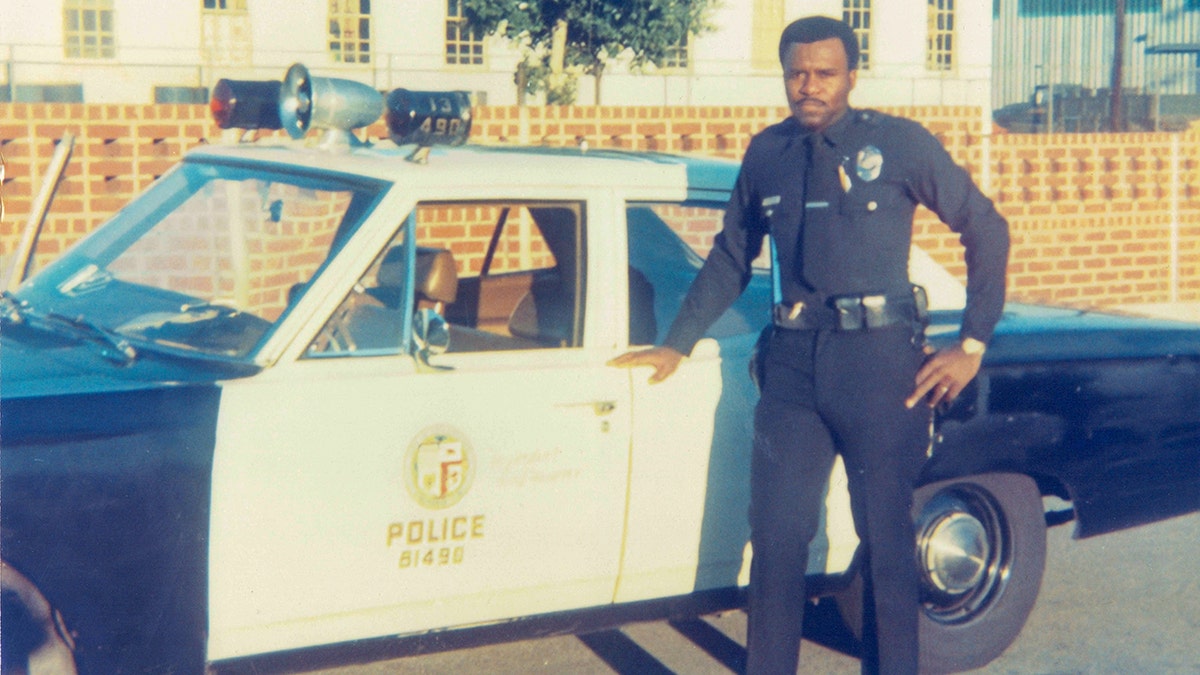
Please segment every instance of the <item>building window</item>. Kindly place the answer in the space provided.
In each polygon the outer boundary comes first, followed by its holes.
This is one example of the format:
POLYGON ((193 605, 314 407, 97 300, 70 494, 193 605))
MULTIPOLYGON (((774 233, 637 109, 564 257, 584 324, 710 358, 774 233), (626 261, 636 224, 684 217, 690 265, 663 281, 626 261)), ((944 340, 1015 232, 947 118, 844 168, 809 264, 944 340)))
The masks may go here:
POLYGON ((928 35, 927 66, 928 70, 941 71, 953 70, 954 65, 954 0, 928 0, 928 35))
POLYGON ((785 25, 784 20, 785 15, 783 0, 753 0, 751 47, 751 67, 757 71, 780 72, 780 59, 778 49, 780 36, 785 25))
POLYGON ((690 65, 690 43, 689 36, 685 33, 680 42, 667 48, 664 56, 659 64, 660 68, 666 70, 687 70, 690 65))
POLYGON ((12 101, 20 103, 80 103, 84 101, 82 84, 73 84, 23 85, 19 84, 15 86, 15 91, 9 90, 13 94, 12 101))
POLYGON ((858 40, 860 51, 858 65, 859 70, 869 70, 870 66, 871 48, 871 0, 843 0, 843 20, 852 27, 858 40))
POLYGON ((64 23, 64 50, 66 58, 115 58, 114 12, 112 0, 65 0, 63 7, 64 23))
POLYGON ((329 0, 329 48, 334 61, 345 63, 370 63, 371 22, 370 15, 370 0, 329 0))
POLYGON ((241 13, 247 11, 246 0, 203 0, 203 9, 208 12, 220 12, 241 13))
POLYGON ((154 102, 158 104, 207 104, 209 100, 209 93, 207 87, 167 86, 153 86, 154 102))
POLYGON ((446 29, 446 65, 465 65, 478 66, 484 64, 483 40, 477 29, 467 27, 462 0, 447 0, 446 29))
POLYGON ((251 63, 253 55, 253 34, 246 0, 203 0, 200 16, 200 57, 203 65, 214 68, 235 67, 251 63))

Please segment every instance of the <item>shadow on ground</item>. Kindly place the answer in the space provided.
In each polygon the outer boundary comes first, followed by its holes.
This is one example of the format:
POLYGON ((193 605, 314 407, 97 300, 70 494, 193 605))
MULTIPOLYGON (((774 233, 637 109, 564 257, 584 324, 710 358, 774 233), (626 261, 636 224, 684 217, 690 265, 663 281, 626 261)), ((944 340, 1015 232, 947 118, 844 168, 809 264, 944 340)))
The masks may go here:
MULTIPOLYGON (((676 675, 670 669, 618 628, 578 636, 580 641, 617 673, 624 675, 676 675)), ((859 657, 860 645, 843 623, 834 601, 830 598, 823 598, 806 609, 803 631, 805 640, 855 658, 859 657)), ((746 665, 746 650, 744 646, 701 618, 669 621, 674 629, 732 673, 744 673, 746 665)))

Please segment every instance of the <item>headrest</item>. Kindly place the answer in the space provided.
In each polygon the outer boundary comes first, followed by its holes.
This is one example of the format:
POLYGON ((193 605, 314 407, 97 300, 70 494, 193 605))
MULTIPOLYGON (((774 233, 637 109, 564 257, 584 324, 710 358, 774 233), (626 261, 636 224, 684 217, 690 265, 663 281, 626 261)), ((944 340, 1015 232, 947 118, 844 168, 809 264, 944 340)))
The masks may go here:
POLYGON ((569 346, 573 329, 572 322, 574 314, 571 296, 561 292, 532 289, 517 304, 510 316, 508 327, 510 335, 559 346, 569 346))
POLYGON ((453 255, 450 250, 418 247, 416 258, 416 280, 418 297, 435 302, 453 303, 457 295, 457 271, 453 255))
MULTIPOLYGON (((417 298, 437 302, 453 303, 457 294, 457 276, 455 262, 451 251, 443 249, 417 247, 415 277, 417 287, 417 298)), ((385 255, 377 273, 377 286, 382 289, 391 289, 397 292, 402 289, 405 282, 404 245, 393 246, 385 255)))

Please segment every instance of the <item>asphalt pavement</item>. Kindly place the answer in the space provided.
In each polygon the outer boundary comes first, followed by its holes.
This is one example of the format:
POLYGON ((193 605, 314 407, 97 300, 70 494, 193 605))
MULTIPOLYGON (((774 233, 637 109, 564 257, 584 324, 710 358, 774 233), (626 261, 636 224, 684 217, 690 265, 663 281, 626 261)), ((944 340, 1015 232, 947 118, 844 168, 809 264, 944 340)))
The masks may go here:
MULTIPOLYGON (((1039 600, 1019 638, 994 663, 973 672, 982 675, 1200 675, 1200 514, 1194 514, 1082 540, 1072 539, 1073 523, 1049 529, 1046 571, 1039 600)), ((676 623, 663 622, 641 623, 587 636, 561 636, 389 660, 366 665, 299 672, 315 675, 416 675, 482 673, 498 675, 556 674, 605 675, 724 675, 737 672, 744 661, 745 613, 733 611, 676 623)), ((830 603, 824 601, 809 611, 800 674, 836 675, 858 673, 859 663, 830 603)))

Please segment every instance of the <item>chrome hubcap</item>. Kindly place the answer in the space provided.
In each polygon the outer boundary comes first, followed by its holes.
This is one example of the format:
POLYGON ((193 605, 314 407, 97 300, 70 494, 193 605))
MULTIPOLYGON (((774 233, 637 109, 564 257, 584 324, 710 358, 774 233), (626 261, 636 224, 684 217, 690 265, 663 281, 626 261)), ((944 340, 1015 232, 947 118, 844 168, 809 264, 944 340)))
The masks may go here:
POLYGON ((984 526, 970 514, 959 512, 952 512, 932 523, 927 540, 923 548, 924 556, 924 568, 930 582, 940 591, 952 594, 961 594, 977 586, 986 573, 986 566, 990 551, 984 526))
POLYGON ((988 607, 1002 592, 1010 572, 1012 551, 1004 515, 992 496, 979 486, 965 483, 953 486, 939 493, 925 505, 916 524, 917 544, 917 560, 921 579, 924 611, 933 620, 944 623, 957 623, 966 621, 988 607))

